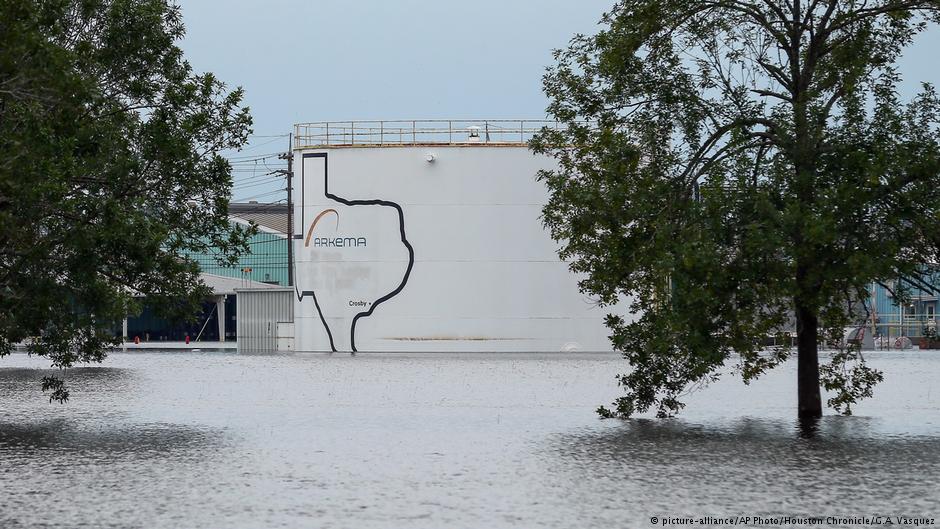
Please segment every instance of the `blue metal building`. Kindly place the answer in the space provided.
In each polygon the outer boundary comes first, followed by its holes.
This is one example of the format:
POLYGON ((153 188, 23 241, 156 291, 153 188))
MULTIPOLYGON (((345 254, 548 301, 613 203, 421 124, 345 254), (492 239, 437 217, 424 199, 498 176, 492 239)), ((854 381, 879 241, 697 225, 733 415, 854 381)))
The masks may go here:
MULTIPOLYGON (((937 325, 938 298, 936 294, 900 281, 889 281, 884 285, 872 284, 872 292, 874 311, 873 318, 876 335, 890 339, 905 336, 912 339, 917 339, 932 331, 936 331, 937 325), (906 293, 907 300, 903 302, 898 301, 902 290, 906 293)), ((930 277, 929 282, 934 285, 940 284, 937 277, 930 277)))

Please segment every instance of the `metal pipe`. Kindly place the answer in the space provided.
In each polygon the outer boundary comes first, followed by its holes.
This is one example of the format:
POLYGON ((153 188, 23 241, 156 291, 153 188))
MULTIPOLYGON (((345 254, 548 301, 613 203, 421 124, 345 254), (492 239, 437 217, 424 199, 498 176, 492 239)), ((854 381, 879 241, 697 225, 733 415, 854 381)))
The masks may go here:
POLYGON ((200 331, 193 342, 198 342, 208 323, 212 316, 215 312, 217 307, 217 303, 213 305, 213 306, 202 327, 200 331))

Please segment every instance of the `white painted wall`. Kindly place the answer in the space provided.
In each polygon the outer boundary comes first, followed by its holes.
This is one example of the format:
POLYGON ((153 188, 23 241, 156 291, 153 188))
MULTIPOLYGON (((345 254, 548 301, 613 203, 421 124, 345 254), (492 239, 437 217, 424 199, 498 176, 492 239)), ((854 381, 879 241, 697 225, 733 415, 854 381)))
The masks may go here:
POLYGON ((295 151, 295 233, 295 284, 303 299, 295 303, 296 348, 300 351, 358 350, 363 351, 510 351, 611 350, 602 318, 611 310, 597 307, 577 290, 577 279, 557 257, 557 245, 540 225, 540 210, 547 198, 546 188, 534 178, 538 169, 553 167, 552 159, 531 154, 525 147, 463 146, 371 147, 295 151), (389 204, 348 205, 327 197, 323 188, 326 174, 329 193, 346 200, 383 200, 389 204), (401 207, 406 239, 413 248, 413 264, 406 282, 401 285, 409 264, 409 251, 401 239, 399 211, 391 203, 401 207), (348 247, 321 246, 338 237, 366 243, 348 247), (356 316, 371 309, 373 303, 402 287, 398 293, 375 306, 372 314, 356 316), (309 233, 315 217, 328 210, 317 223, 314 231, 309 233), (425 158, 430 152, 436 159, 430 164, 425 158))

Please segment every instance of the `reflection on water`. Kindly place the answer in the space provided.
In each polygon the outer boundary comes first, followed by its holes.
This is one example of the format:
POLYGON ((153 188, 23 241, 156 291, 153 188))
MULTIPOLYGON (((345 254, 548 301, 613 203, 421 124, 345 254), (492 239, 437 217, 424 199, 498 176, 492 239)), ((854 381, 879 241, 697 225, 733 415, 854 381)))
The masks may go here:
POLYGON ((12 385, 17 385, 29 382, 36 382, 44 376, 56 376, 68 381, 72 384, 82 384, 88 382, 102 382, 112 386, 120 384, 123 380, 133 376, 134 371, 126 368, 120 368, 84 365, 65 370, 34 368, 3 368, 0 372, 0 387, 8 388, 12 385))
POLYGON ((801 515, 881 513, 899 515, 936 513, 940 505, 940 488, 935 477, 940 475, 940 436, 884 436, 872 428, 873 418, 826 417, 819 423, 817 436, 805 440, 797 421, 746 419, 730 420, 722 423, 700 424, 684 420, 630 420, 603 434, 591 429, 553 436, 552 452, 566 481, 579 484, 574 493, 600 507, 618 508, 626 502, 635 510, 661 516, 684 514, 801 515), (602 495, 603 484, 617 483, 618 496, 602 495))
POLYGON ((825 416, 813 438, 804 438, 792 417, 796 383, 793 366, 785 366, 747 389, 731 377, 692 397, 682 419, 599 421, 591 410, 619 394, 613 375, 624 368, 616 355, 248 355, 171 352, 114 354, 104 366, 68 370, 72 399, 67 405, 51 404, 39 389, 43 360, 21 355, 0 359, 0 479, 5 483, 0 527, 334 527, 648 527, 650 516, 711 515, 940 515, 940 391, 934 387, 940 356, 914 353, 873 355, 869 362, 887 374, 874 399, 859 406, 855 417, 825 416))
POLYGON ((0 422, 0 449, 9 454, 16 450, 67 450, 73 452, 94 452, 96 456, 107 454, 117 457, 162 457, 168 454, 177 455, 182 451, 218 449, 221 442, 219 433, 208 429, 182 425, 164 424, 122 425, 112 429, 81 429, 67 419, 56 419, 40 422, 10 423, 0 422))

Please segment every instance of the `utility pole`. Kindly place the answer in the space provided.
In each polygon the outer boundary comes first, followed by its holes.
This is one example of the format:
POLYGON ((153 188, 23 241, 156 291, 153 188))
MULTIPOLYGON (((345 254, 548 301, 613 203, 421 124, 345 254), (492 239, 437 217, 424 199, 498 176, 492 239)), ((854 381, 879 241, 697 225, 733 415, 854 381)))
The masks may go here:
POLYGON ((292 167, 293 156, 292 147, 292 134, 289 134, 289 147, 287 153, 278 157, 287 160, 286 181, 287 179, 287 280, 288 286, 294 286, 293 275, 293 253, 294 239, 292 189, 292 178, 293 174, 292 167))

